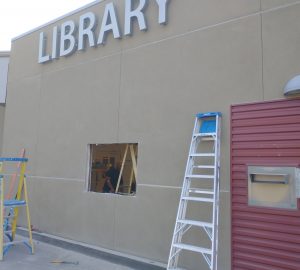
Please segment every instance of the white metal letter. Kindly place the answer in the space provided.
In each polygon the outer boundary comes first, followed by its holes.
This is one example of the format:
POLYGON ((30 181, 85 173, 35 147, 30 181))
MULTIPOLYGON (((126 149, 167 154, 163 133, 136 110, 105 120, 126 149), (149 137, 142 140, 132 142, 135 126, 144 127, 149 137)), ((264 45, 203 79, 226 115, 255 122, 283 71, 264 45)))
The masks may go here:
POLYGON ((44 33, 45 32, 41 32, 39 36, 39 50, 38 63, 42 63, 46 62, 50 60, 50 56, 48 55, 46 55, 45 50, 46 52, 46 47, 47 39, 44 33))
POLYGON ((57 59, 58 57, 58 52, 59 42, 58 44, 59 38, 58 28, 56 25, 53 29, 52 42, 52 53, 51 58, 53 59, 57 59))
POLYGON ((167 8, 168 0, 156 0, 156 2, 159 8, 159 24, 166 24, 167 22, 167 8))
POLYGON ((89 45, 90 47, 94 47, 95 45, 95 39, 94 30, 96 26, 96 19, 95 14, 91 12, 88 12, 80 16, 79 24, 78 41, 78 50, 84 50, 85 48, 85 41, 84 37, 86 36, 88 39, 89 45))
POLYGON ((132 33, 132 18, 137 18, 140 30, 147 30, 147 27, 144 14, 143 11, 146 6, 146 0, 139 0, 139 4, 137 8, 134 10, 132 10, 133 0, 126 0, 125 5, 125 29, 124 34, 127 35, 131 35, 132 33))
POLYGON ((99 35, 97 44, 105 44, 106 34, 108 31, 112 31, 114 36, 114 38, 120 38, 120 32, 119 28, 116 14, 115 10, 114 5, 113 3, 110 3, 106 4, 101 27, 99 35))
POLYGON ((71 54, 75 51, 76 47, 76 43, 74 35, 76 29, 74 21, 66 21, 68 22, 64 22, 61 26, 61 30, 60 47, 60 56, 66 56, 71 54))

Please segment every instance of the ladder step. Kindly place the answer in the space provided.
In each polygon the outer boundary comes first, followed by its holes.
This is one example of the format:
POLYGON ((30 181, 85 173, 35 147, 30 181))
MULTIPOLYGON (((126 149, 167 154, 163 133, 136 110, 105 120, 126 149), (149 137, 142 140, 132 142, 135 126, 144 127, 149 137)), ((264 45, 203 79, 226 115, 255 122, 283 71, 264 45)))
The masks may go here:
POLYGON ((213 175, 188 175, 185 177, 190 178, 206 179, 213 179, 216 177, 213 175))
POLYGON ((212 137, 203 137, 202 136, 201 141, 210 141, 215 142, 216 140, 216 138, 212 137))
POLYGON ((193 166, 193 168, 204 169, 213 169, 216 167, 213 165, 196 165, 198 166, 193 166))
POLYGON ((207 189, 206 189, 190 188, 189 191, 190 193, 203 194, 208 194, 213 195, 214 193, 214 191, 207 189))
POLYGON ((4 219, 14 218, 16 216, 14 215, 10 215, 8 216, 4 216, 4 219))
POLYGON ((178 220, 178 222, 184 224, 197 226, 202 227, 213 228, 213 227, 212 223, 198 221, 192 220, 178 220))
POLYGON ((216 155, 213 153, 193 153, 195 154, 191 154, 190 157, 213 157, 216 155))
POLYGON ((194 133, 193 136, 196 137, 215 137, 216 135, 215 131, 214 133, 194 133))
POLYGON ((194 133, 193 136, 198 137, 204 137, 213 136, 217 136, 217 133, 215 132, 210 132, 206 133, 202 132, 200 133, 194 133))
POLYGON ((13 207, 24 206, 26 205, 26 201, 24 200, 4 200, 4 207, 13 207))
POLYGON ((214 199, 210 198, 193 197, 182 197, 183 200, 191 201, 204 202, 209 202, 213 203, 214 201, 214 199))
POLYGON ((209 249, 201 247, 185 244, 177 243, 173 245, 175 247, 181 249, 188 250, 204 254, 211 255, 212 255, 212 253, 211 249, 209 249))
POLYGON ((10 242, 4 243, 3 247, 4 245, 4 247, 13 245, 20 244, 28 243, 28 241, 14 241, 10 242))

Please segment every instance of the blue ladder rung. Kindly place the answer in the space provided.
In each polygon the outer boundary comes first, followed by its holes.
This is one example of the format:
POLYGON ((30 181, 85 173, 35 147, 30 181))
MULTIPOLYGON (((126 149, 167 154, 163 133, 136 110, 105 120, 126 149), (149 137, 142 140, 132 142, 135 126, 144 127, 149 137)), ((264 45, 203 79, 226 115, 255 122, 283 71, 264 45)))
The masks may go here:
POLYGON ((33 250, 32 247, 28 241, 12 241, 4 244, 3 255, 7 255, 6 254, 9 250, 10 248, 16 244, 23 244, 29 249, 31 254, 33 254, 33 250))
POLYGON ((0 162, 8 161, 15 162, 27 162, 28 160, 28 158, 14 158, 4 157, 0 157, 0 162))
POLYGON ((4 206, 19 206, 26 205, 26 201, 24 200, 4 200, 4 206))

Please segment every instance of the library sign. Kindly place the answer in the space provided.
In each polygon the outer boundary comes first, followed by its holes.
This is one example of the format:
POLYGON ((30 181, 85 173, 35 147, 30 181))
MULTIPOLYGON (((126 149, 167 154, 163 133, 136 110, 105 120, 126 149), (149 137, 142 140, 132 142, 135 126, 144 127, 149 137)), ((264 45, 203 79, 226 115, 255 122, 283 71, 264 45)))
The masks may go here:
POLYGON ((120 39, 124 36, 128 36, 133 34, 132 24, 137 23, 140 30, 143 31, 147 30, 147 26, 145 10, 148 4, 156 5, 158 12, 157 16, 158 20, 158 24, 167 24, 167 8, 169 0, 125 0, 124 21, 124 33, 121 33, 119 25, 119 20, 117 14, 117 10, 113 2, 105 4, 104 12, 101 20, 101 24, 98 31, 95 30, 98 23, 98 19, 95 13, 91 12, 87 12, 79 17, 78 23, 73 20, 64 21, 60 26, 54 26, 52 32, 52 40, 48 40, 48 38, 44 32, 41 32, 39 36, 39 46, 38 63, 45 63, 61 57, 73 54, 76 50, 80 51, 84 50, 88 47, 96 47, 100 45, 104 45, 108 34, 112 32, 114 39, 120 39), (46 52, 46 45, 51 45, 50 51, 46 52))

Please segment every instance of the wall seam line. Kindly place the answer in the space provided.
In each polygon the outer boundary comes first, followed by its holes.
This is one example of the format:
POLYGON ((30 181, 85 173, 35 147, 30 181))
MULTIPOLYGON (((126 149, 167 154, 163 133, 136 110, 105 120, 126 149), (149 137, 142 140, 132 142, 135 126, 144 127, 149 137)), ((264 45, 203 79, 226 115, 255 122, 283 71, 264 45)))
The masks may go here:
MULTIPOLYGON (((39 87, 38 108, 38 114, 36 128, 36 142, 34 147, 35 155, 35 164, 32 165, 35 165, 35 173, 38 167, 38 157, 37 159, 39 141, 39 137, 41 118, 42 94, 42 90, 43 90, 42 86, 43 78, 43 73, 41 73, 39 77, 40 81, 39 83, 39 87)), ((25 152, 25 156, 26 154, 26 150, 24 146, 25 152)))
POLYGON ((118 93, 118 111, 117 116, 118 114, 117 125, 117 142, 120 142, 120 114, 121 98, 121 89, 122 73, 122 69, 123 53, 121 48, 120 56, 119 71, 119 76, 118 93))
MULTIPOLYGON (((62 181, 71 181, 83 183, 86 181, 84 179, 74 178, 53 177, 46 176, 28 175, 27 176, 27 177, 30 181, 30 178, 35 179, 47 180, 62 181)), ((182 189, 182 186, 169 186, 163 185, 145 184, 139 184, 139 187, 159 188, 172 189, 182 189)), ((228 190, 222 189, 219 191, 227 193, 231 191, 228 190)), ((5 176, 10 176, 13 174, 2 174, 5 176)), ((98 192, 93 192, 96 193, 98 192)), ((91 193, 93 193, 92 191, 91 193)), ((99 191, 98 193, 100 193, 99 191)))
MULTIPOLYGON (((118 94, 118 103, 117 122, 117 142, 120 142, 120 110, 121 98, 120 99, 121 92, 122 70, 123 52, 122 47, 120 53, 119 73, 119 77, 118 94)), ((115 197, 114 202, 114 208, 113 229, 113 245, 114 249, 117 249, 117 237, 116 233, 117 207, 117 197, 115 197)))

